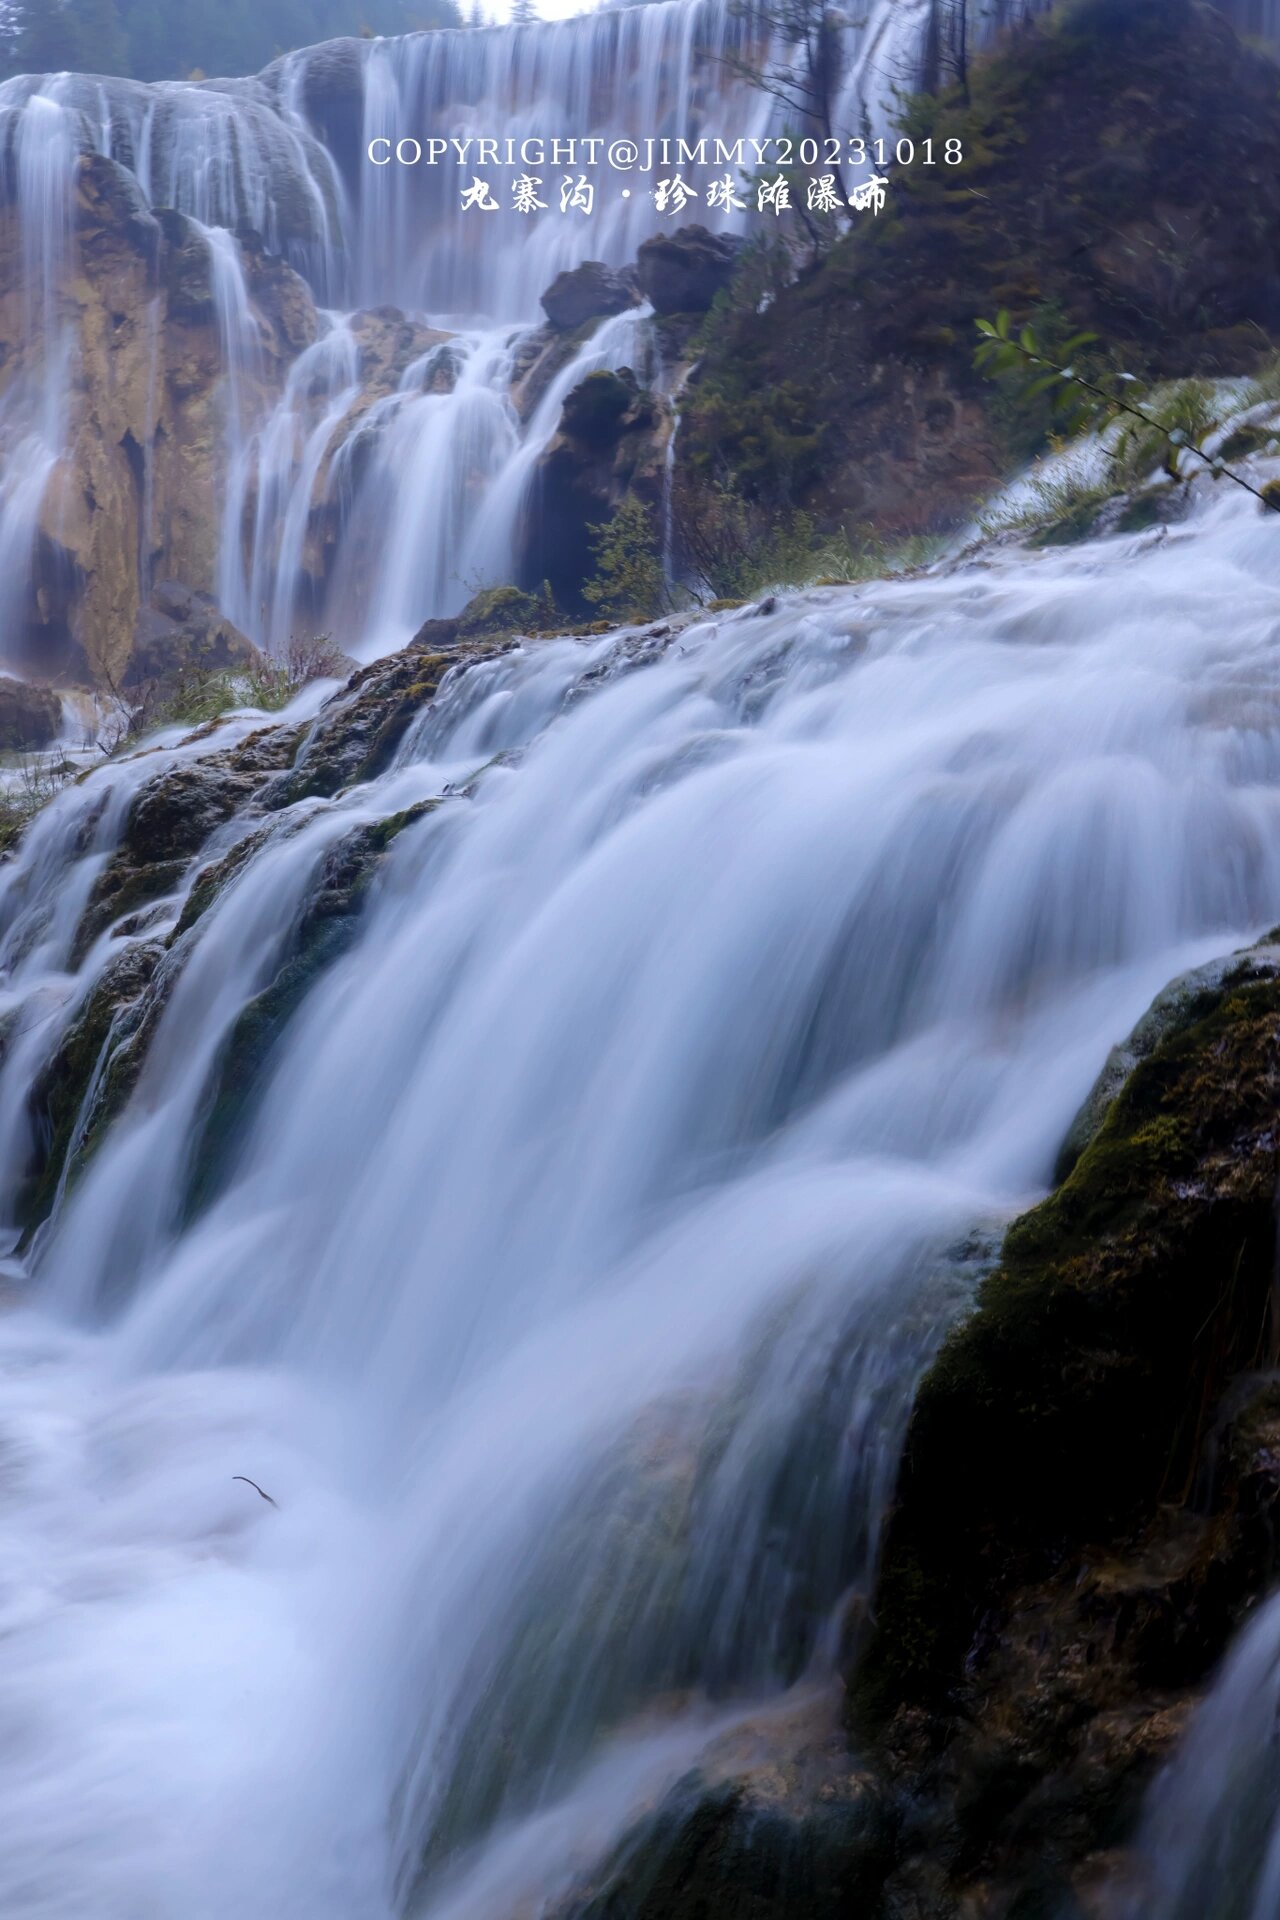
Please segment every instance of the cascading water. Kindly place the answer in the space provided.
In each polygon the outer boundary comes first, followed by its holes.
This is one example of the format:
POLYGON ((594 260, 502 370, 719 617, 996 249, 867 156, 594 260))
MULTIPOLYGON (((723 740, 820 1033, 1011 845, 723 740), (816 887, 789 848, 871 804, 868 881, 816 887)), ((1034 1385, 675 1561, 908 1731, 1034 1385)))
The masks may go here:
POLYGON ((1247 1629, 1211 1695, 1194 1720, 1180 1754, 1155 1787, 1137 1851, 1135 1894, 1120 1909, 1122 1920, 1275 1920, 1280 1913, 1280 1833, 1277 1828, 1280 1787, 1276 1734, 1280 1705, 1280 1603, 1273 1600, 1247 1629))
MULTIPOLYGON (((385 650, 423 619, 457 607, 459 580, 496 585, 515 570, 511 467, 528 476, 548 435, 512 415, 506 383, 521 357, 509 335, 537 322, 539 298, 559 269, 590 257, 622 266, 647 234, 670 225, 653 206, 654 174, 596 170, 590 207, 558 211, 564 172, 552 152, 538 175, 547 210, 533 217, 512 210, 509 170, 493 175, 500 212, 463 211, 464 167, 370 163, 369 141, 438 137, 516 139, 760 137, 788 119, 777 99, 740 79, 739 58, 786 64, 737 0, 660 0, 544 25, 333 42, 284 57, 258 78, 155 84, 73 75, 16 78, 0 86, 0 156, 22 228, 31 313, 0 393, 0 649, 37 678, 60 667, 23 610, 40 593, 33 555, 38 533, 57 543, 60 501, 55 487, 88 399, 71 377, 79 349, 72 324, 78 158, 107 155, 150 207, 177 209, 206 230, 224 360, 227 473, 219 477, 221 549, 211 564, 200 540, 178 543, 183 584, 218 594, 229 617, 269 651, 286 650, 295 626, 341 625, 343 646, 365 658, 385 650), (432 391, 430 407, 340 405, 348 369, 322 361, 340 384, 312 399, 284 369, 269 382, 246 381, 242 352, 256 323, 235 236, 246 224, 301 274, 324 309, 382 308, 389 300, 459 335, 457 387, 432 391), (441 454, 416 504, 394 493, 406 441, 441 454), (317 523, 324 522, 324 567, 317 566, 317 523)), ((890 129, 897 92, 918 77, 932 41, 936 0, 875 0, 845 20, 836 131, 865 136, 890 129)), ((149 405, 130 433, 140 452, 137 599, 144 606, 151 586, 157 408, 149 405)), ((1042 0, 982 0, 970 9, 974 40, 1041 7, 1042 0)), ((1245 31, 1274 33, 1274 0, 1233 0, 1245 31)), ((730 228, 744 219, 698 198, 683 217, 730 228)), ((70 637, 96 660, 110 651, 112 635, 77 631, 73 605, 70 637)), ((51 559, 73 603, 84 551, 51 559)), ((164 327, 154 326, 149 350, 153 396, 164 327)))
MULTIPOLYGON (((416 34, 398 40, 337 42, 286 57, 257 79, 152 85, 74 75, 16 79, 0 87, 0 136, 15 168, 30 290, 45 306, 28 329, 31 367, 8 381, 0 415, 0 444, 13 480, 0 508, 0 557, 15 594, 27 592, 32 544, 55 469, 75 434, 65 397, 77 343, 58 306, 68 296, 78 155, 103 154, 129 174, 146 205, 181 211, 205 233, 222 364, 225 460, 219 553, 209 578, 187 582, 214 591, 230 619, 269 651, 286 651, 296 623, 342 625, 344 646, 364 657, 386 650, 427 617, 456 610, 471 588, 511 578, 524 489, 558 419, 545 400, 523 424, 508 396, 513 367, 555 273, 590 256, 621 266, 663 221, 653 205, 653 174, 595 171, 590 206, 558 211, 561 166, 537 168, 548 210, 531 220, 508 205, 510 179, 495 177, 501 212, 464 211, 457 166, 373 166, 368 143, 446 130, 457 137, 560 138, 762 137, 779 119, 778 101, 741 80, 732 62, 754 47, 760 33, 732 0, 662 0, 543 26, 416 34), (246 224, 297 269, 325 308, 400 306, 454 332, 457 381, 416 396, 408 373, 394 403, 359 407, 346 356, 352 316, 273 387, 258 363, 261 328, 235 232, 246 224), (322 583, 306 547, 318 514, 337 522, 322 583), (412 491, 402 484, 406 461, 418 478, 412 491)), ((848 26, 841 111, 850 133, 888 122, 890 93, 918 64, 929 21, 921 0, 881 0, 848 26)), ((649 353, 635 327, 609 323, 553 381, 558 401, 591 369, 620 366, 618 340, 634 358, 649 353)), ((147 408, 139 523, 139 599, 149 590, 155 408, 147 408)), ((744 218, 696 202, 691 216, 716 228, 744 218)), ((21 632, 18 606, 0 607, 5 633, 21 632)), ((161 341, 151 341, 151 390, 161 341)))
MULTIPOLYGON (((235 816, 201 858, 242 848, 214 902, 194 908, 191 881, 75 960, 74 921, 155 757, 112 765, 56 799, 3 878, 8 1010, 27 1077, 106 955, 170 937, 135 1088, 34 1242, 19 1303, 0 1320, 5 1529, 0 1598, 0 1909, 29 1920, 120 1920, 150 1911, 200 1920, 502 1920, 555 1903, 731 1725, 828 1687, 850 1597, 866 1593, 914 1382, 966 1289, 951 1250, 1034 1195, 1105 1052, 1170 976, 1280 919, 1280 686, 1271 523, 1214 492, 1188 527, 857 589, 825 589, 669 633, 544 642, 458 666, 377 779, 235 816), (233 1135, 211 1135, 228 1050, 343 846, 408 809, 353 939, 296 1005, 233 1135)), ((163 750, 217 771, 227 735, 163 750)), ((23 1143, 13 1138, 0 1187, 18 1189, 23 1143)))

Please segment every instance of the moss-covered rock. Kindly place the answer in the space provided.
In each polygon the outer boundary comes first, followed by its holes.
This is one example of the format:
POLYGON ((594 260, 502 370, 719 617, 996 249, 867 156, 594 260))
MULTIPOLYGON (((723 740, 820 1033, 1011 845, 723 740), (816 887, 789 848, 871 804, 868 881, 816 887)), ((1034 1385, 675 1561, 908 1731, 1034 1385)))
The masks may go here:
POLYGON ((841 1920, 878 1913, 878 1894, 896 1847, 898 1812, 872 1775, 852 1762, 825 1700, 817 1699, 743 1725, 713 1745, 702 1761, 637 1826, 588 1885, 556 1912, 555 1920, 841 1920))
POLYGON ((79 962, 102 932, 128 914, 179 889, 190 866, 214 832, 247 806, 262 786, 262 776, 230 764, 226 756, 214 756, 161 770, 140 788, 132 804, 118 848, 97 878, 76 934, 72 960, 79 962))
MULTIPOLYGON (((277 1043, 293 1015, 324 972, 352 945, 369 886, 388 848, 405 828, 427 815, 437 803, 428 800, 374 823, 360 825, 327 850, 313 886, 272 980, 241 1009, 217 1065, 209 1092, 199 1146, 192 1158, 193 1174, 187 1197, 187 1212, 196 1213, 219 1188, 237 1143, 271 1067, 277 1043)), ((243 863, 241 858, 228 872, 226 861, 210 899, 243 863)), ((200 915, 188 913, 184 926, 200 915)))
MULTIPOLYGON (((500 643, 501 634, 490 640, 462 635, 460 620, 429 621, 408 648, 357 671, 344 690, 327 703, 303 740, 292 767, 264 790, 264 805, 280 809, 308 796, 330 796, 349 786, 374 779, 390 766, 412 722, 434 697, 449 669, 500 643)), ((510 626, 499 620, 497 626, 509 634, 510 626)))
POLYGON ((125 944, 101 971, 79 1011, 31 1088, 28 1101, 35 1149, 17 1214, 29 1231, 48 1215, 60 1185, 83 1165, 88 1153, 92 1098, 108 1056, 123 1039, 165 952, 161 943, 137 941, 125 944), (74 1151, 75 1167, 67 1166, 74 1151))
POLYGON ((918 1823, 889 1883, 911 1912, 938 1913, 1085 1912, 1102 1855, 1127 1839, 1143 1792, 1245 1610, 1275 1577, 1280 1506, 1280 1405, 1274 1384, 1274 1199, 1280 1155, 1280 982, 1267 947, 1189 976, 1162 995, 1099 1083, 1075 1162, 1059 1190, 1013 1225, 974 1312, 944 1343, 917 1396, 875 1600, 875 1632, 851 1693, 855 1725, 918 1823))
POLYGON ((1270 1352, 1280 1066, 1280 980, 1224 988, 1208 1011, 1158 1045, 1135 1069, 1062 1187, 1008 1231, 1000 1266, 982 1287, 978 1310, 945 1344, 918 1397, 882 1581, 879 1630, 866 1679, 894 1696, 928 1697, 956 1680, 981 1614, 1017 1572, 1041 1572, 1088 1542, 1149 1521, 1162 1501, 1185 1499, 1218 1401, 1232 1376, 1262 1362, 1270 1352))
POLYGON ((1055 1177, 1058 1184, 1066 1178, 1085 1149, 1094 1141, 1107 1115, 1135 1068, 1176 1033, 1197 1022, 1221 1003, 1225 993, 1255 983, 1272 980, 1280 974, 1280 948, 1269 939, 1235 954, 1220 957, 1177 978, 1161 991, 1129 1035, 1110 1051, 1104 1066, 1071 1125, 1058 1159, 1055 1177))

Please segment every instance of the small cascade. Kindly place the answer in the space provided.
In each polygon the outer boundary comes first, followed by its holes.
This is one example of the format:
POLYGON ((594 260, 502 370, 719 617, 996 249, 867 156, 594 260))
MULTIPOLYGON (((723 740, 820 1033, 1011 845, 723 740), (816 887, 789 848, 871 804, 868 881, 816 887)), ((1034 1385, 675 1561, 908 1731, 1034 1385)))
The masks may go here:
MULTIPOLYGON (((490 172, 501 211, 485 216, 461 208, 461 190, 485 165, 362 166, 359 176, 360 226, 355 281, 358 298, 384 297, 446 315, 534 320, 540 295, 562 269, 591 256, 619 266, 634 257, 638 243, 660 225, 651 200, 656 175, 559 164, 550 155, 555 139, 598 140, 602 156, 611 139, 762 137, 777 114, 775 104, 734 77, 729 61, 751 43, 750 15, 723 0, 655 0, 655 4, 602 10, 548 25, 427 34, 372 43, 364 54, 362 157, 375 139, 454 137, 545 141, 547 160, 490 172), (509 209, 510 183, 521 170, 538 177, 548 212, 526 217, 509 209), (561 183, 583 173, 595 184, 591 210, 559 211, 561 183)), ((699 208, 698 219, 715 228, 734 217, 699 208)), ((306 54, 298 88, 307 99, 306 54)))
POLYGON ((294 632, 295 611, 308 611, 307 541, 314 504, 325 493, 318 480, 339 428, 359 396, 359 348, 345 316, 325 315, 326 332, 293 364, 282 399, 259 436, 255 462, 256 496, 246 586, 242 602, 244 630, 255 634, 268 653, 285 658, 294 632))
POLYGON ((250 599, 251 587, 242 567, 243 525, 249 487, 256 476, 257 434, 262 376, 262 338, 260 321, 250 298, 242 256, 234 235, 222 227, 203 229, 209 252, 212 292, 224 371, 225 492, 217 587, 220 605, 246 632, 260 630, 260 612, 250 599))

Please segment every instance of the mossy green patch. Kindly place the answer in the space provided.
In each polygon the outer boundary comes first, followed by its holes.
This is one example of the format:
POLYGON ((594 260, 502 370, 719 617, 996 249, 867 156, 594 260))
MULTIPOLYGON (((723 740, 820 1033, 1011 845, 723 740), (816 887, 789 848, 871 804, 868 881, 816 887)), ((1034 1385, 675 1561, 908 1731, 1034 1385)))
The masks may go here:
POLYGON ((1008 1585, 1082 1543, 1146 1523, 1161 1503, 1185 1499, 1225 1382, 1271 1354, 1280 1063, 1280 982, 1270 981, 1223 994, 1138 1066, 1062 1187, 1008 1230, 999 1266, 981 1289, 977 1311, 945 1343, 917 1398, 882 1574, 876 1635, 858 1686, 860 1707, 874 1718, 902 1699, 937 1698, 956 1682, 979 1616, 998 1607, 1008 1585))

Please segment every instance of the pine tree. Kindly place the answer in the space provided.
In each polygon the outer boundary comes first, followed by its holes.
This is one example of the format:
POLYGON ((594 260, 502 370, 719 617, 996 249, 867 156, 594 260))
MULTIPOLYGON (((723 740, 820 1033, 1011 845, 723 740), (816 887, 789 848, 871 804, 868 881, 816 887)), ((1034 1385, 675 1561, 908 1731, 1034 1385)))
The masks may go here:
POLYGON ((521 27, 537 24, 539 17, 534 0, 513 0, 510 16, 511 25, 521 27))

